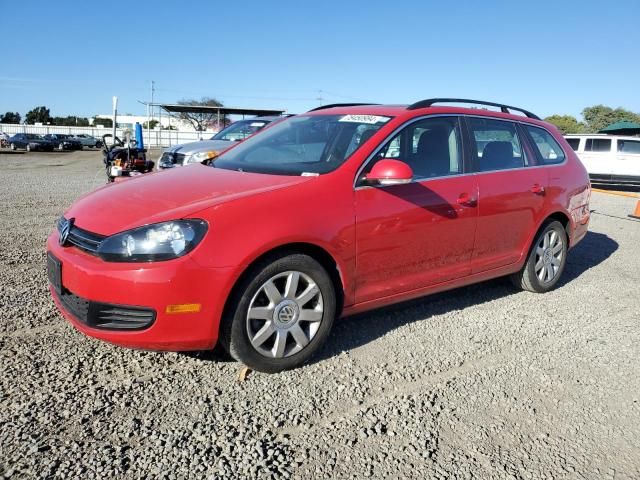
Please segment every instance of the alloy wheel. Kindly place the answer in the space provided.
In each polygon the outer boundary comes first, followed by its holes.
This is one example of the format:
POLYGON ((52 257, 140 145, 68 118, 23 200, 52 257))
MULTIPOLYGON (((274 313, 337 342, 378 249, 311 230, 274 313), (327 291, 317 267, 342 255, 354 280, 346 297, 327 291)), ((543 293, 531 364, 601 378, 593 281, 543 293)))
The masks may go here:
POLYGON ((549 283, 556 277, 560 269, 564 252, 564 241, 560 234, 554 230, 549 230, 541 239, 536 248, 536 254, 535 273, 539 281, 543 283, 549 283))
POLYGON ((246 328, 248 337, 253 348, 263 356, 271 358, 283 358, 291 356, 301 351, 310 343, 317 333, 324 317, 324 307, 322 294, 319 287, 309 275, 298 271, 287 271, 273 276, 260 287, 250 302, 246 317, 246 328))

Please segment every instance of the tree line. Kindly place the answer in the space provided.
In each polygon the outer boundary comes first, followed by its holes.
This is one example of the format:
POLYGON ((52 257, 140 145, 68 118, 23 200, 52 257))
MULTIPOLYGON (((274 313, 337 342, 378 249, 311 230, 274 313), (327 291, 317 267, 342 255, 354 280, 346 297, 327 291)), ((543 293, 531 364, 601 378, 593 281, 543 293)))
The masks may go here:
MULTIPOLYGON (((38 106, 26 113, 23 123, 32 125, 36 123, 49 124, 59 126, 90 126, 91 123, 89 118, 69 115, 65 117, 55 116, 51 116, 50 109, 45 106, 38 106)), ((178 115, 180 119, 190 123, 196 131, 203 131, 208 127, 212 126, 223 127, 230 123, 225 115, 220 116, 220 126, 217 125, 218 119, 216 113, 209 112, 201 114, 195 113, 183 112, 178 115)), ((199 99, 182 99, 177 104, 189 106, 223 106, 222 102, 214 98, 206 97, 199 99)), ((20 124, 22 120, 21 115, 17 112, 7 112, 0 117, 0 123, 15 124, 20 124)), ((101 125, 110 129, 113 125, 112 119, 93 117, 93 125, 101 125)), ((149 122, 144 122, 143 128, 149 128, 154 129, 159 123, 156 119, 149 122)), ((175 129, 175 127, 162 127, 165 129, 175 129)))
MULTIPOLYGON (((45 106, 38 106, 27 112, 24 119, 24 123, 32 125, 36 123, 49 124, 61 126, 90 126, 89 118, 69 115, 65 117, 55 116, 51 116, 50 109, 45 106)), ((22 116, 17 112, 12 112, 8 111, 4 115, 0 116, 0 123, 19 124, 22 122, 22 116)), ((96 120, 99 122, 104 119, 94 119, 94 125, 96 120)), ((110 124, 109 126, 112 126, 112 121, 107 119, 110 124)))
POLYGON ((555 114, 545 118, 544 120, 555 125, 564 134, 587 133, 596 133, 608 126, 619 121, 628 121, 640 124, 640 114, 631 111, 620 107, 614 109, 602 104, 584 108, 581 113, 583 118, 583 122, 570 115, 565 115, 555 114))

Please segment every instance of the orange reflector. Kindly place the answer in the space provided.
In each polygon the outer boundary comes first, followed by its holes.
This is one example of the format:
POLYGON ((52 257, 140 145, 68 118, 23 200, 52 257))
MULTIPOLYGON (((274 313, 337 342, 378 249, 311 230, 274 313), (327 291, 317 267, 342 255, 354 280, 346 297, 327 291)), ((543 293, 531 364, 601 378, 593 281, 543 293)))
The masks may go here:
POLYGON ((168 305, 166 308, 166 314, 192 313, 196 313, 201 311, 201 304, 197 304, 184 304, 168 305))

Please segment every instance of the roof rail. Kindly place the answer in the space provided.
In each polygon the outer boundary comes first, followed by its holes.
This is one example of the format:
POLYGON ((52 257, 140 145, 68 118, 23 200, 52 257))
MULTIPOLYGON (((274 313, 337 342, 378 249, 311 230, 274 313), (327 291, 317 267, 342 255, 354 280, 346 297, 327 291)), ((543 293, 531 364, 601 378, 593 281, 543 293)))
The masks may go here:
POLYGON ((432 99, 427 99, 416 102, 407 107, 408 110, 413 110, 421 108, 431 107, 435 103, 464 103, 481 105, 499 107, 503 113, 510 113, 509 110, 519 111, 528 117, 533 119, 540 120, 538 116, 524 109, 517 107, 491 102, 468 99, 450 98, 430 98, 432 99))
POLYGON ((333 104, 329 104, 320 106, 312 109, 307 112, 311 112, 326 109, 337 107, 363 106, 372 105, 378 105, 380 104, 372 103, 337 103, 333 104))

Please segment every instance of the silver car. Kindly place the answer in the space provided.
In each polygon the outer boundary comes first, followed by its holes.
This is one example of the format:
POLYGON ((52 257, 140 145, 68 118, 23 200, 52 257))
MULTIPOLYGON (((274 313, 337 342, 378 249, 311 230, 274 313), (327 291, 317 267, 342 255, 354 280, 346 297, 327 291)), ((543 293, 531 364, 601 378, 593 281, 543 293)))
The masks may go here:
POLYGON ((257 132, 273 121, 280 120, 286 117, 282 116, 263 116, 245 120, 238 120, 219 132, 208 140, 199 141, 176 145, 170 147, 164 150, 158 162, 158 168, 159 170, 182 166, 194 163, 202 163, 207 164, 220 154, 232 146, 257 132))

